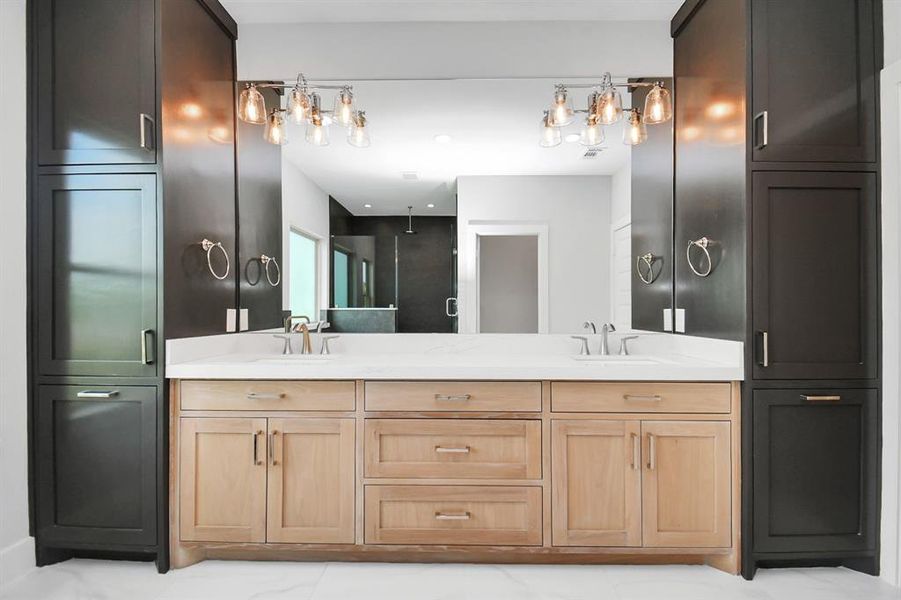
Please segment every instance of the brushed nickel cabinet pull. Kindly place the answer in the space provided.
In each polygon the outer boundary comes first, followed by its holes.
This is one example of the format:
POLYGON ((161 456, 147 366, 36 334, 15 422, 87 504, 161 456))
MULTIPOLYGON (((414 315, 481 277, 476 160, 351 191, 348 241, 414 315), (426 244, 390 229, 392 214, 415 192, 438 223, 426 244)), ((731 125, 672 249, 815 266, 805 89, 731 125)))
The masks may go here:
POLYGON ((439 394, 435 394, 435 401, 466 401, 470 400, 472 396, 470 394, 450 395, 439 394))
POLYGON ((286 398, 286 393, 264 393, 250 392, 245 396, 249 400, 278 400, 286 398))
POLYGON ((153 360, 151 351, 148 345, 148 337, 150 337, 153 331, 152 329, 145 329, 141 331, 141 362, 144 364, 152 364, 153 360))
POLYGON ((756 125, 762 118, 762 141, 755 143, 755 149, 762 150, 768 146, 768 111, 766 109, 754 117, 754 127, 755 125, 754 134, 756 138, 756 125))
POLYGON ((663 398, 659 395, 637 395, 625 394, 623 397, 624 400, 628 402, 640 401, 657 402, 661 402, 663 398))
POLYGON ((762 352, 762 362, 760 363, 762 367, 769 367, 769 354, 768 331, 760 331, 761 338, 762 352))
POLYGON ((633 433, 631 434, 632 448, 632 453, 631 468, 635 470, 639 469, 640 457, 640 438, 637 434, 633 433))
POLYGON ((801 399, 808 402, 838 402, 842 400, 842 397, 839 395, 805 395, 801 394, 801 399))
POLYGON ((468 512, 456 513, 451 513, 435 512, 435 520, 450 521, 456 521, 471 520, 471 513, 467 511, 468 512))
POLYGON ((435 446, 435 453, 458 454, 468 454, 471 452, 471 448, 469 446, 457 447, 451 447, 435 446))
POLYGON ((268 440, 268 451, 271 465, 275 465, 279 464, 276 458, 275 451, 275 439, 279 432, 277 430, 273 430, 269 435, 268 440))
POLYGON ((147 143, 147 122, 155 126, 155 121, 149 114, 141 113, 139 117, 140 137, 140 148, 151 151, 155 148, 147 143))
POLYGON ((648 434, 649 448, 649 453, 648 470, 655 470, 656 466, 656 438, 653 434, 648 434))
POLYGON ((96 390, 85 390, 77 393, 77 398, 90 399, 109 399, 118 395, 120 393, 115 390, 108 391, 96 390))
POLYGON ((253 465, 263 465, 262 461, 260 461, 258 457, 258 453, 259 437, 264 433, 261 429, 253 433, 253 465))

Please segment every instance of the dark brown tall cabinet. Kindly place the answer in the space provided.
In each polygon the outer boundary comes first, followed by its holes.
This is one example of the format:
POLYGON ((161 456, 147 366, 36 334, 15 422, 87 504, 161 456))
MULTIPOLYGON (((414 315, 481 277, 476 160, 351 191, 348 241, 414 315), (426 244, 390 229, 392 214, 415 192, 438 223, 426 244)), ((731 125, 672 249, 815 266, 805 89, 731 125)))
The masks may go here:
POLYGON ((676 307, 686 309, 686 333, 745 341, 746 377, 743 394, 743 574, 750 579, 758 566, 840 564, 874 574, 878 570, 878 476, 880 395, 878 138, 877 75, 881 67, 881 0, 688 0, 673 19, 676 112, 675 193, 676 307), (692 272, 689 256, 706 272, 706 256, 690 243, 706 236, 713 268, 706 278, 692 272))
POLYGON ((78 555, 156 558, 159 569, 167 570, 167 415, 163 352, 165 338, 225 332, 225 310, 237 306, 235 273, 221 280, 210 276, 200 241, 209 238, 235 257, 234 47, 237 27, 216 0, 31 0, 29 7, 29 237, 32 527, 40 566, 78 555), (190 295, 169 293, 175 289, 190 289, 190 295))

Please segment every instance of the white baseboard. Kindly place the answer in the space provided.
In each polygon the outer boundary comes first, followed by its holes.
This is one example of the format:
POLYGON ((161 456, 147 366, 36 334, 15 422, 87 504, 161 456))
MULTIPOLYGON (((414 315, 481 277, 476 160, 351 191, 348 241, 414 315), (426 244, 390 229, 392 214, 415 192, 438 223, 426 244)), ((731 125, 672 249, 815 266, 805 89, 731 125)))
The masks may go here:
POLYGON ((31 537, 26 537, 4 548, 0 549, 0 590, 4 589, 11 583, 35 569, 35 556, 34 539, 31 537))

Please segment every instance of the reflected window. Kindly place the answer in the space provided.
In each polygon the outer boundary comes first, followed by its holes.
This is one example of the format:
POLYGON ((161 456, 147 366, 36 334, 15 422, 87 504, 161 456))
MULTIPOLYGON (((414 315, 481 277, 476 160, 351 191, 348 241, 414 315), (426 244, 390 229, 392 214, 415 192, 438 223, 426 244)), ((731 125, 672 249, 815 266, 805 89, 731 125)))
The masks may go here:
POLYGON ((315 320, 319 319, 317 306, 318 290, 318 241, 298 231, 291 229, 289 237, 289 304, 292 315, 306 315, 315 320))

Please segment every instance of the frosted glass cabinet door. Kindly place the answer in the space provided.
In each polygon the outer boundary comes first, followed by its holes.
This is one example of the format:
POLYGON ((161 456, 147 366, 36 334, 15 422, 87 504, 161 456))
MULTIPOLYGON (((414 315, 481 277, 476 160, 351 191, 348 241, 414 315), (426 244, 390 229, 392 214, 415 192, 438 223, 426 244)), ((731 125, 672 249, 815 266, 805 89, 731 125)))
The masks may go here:
POLYGON ((39 177, 37 198, 38 240, 38 287, 37 312, 40 356, 39 363, 40 375, 156 376, 157 372, 157 217, 156 180, 153 174, 126 175, 56 175, 39 177))

